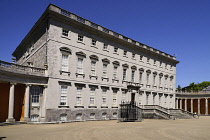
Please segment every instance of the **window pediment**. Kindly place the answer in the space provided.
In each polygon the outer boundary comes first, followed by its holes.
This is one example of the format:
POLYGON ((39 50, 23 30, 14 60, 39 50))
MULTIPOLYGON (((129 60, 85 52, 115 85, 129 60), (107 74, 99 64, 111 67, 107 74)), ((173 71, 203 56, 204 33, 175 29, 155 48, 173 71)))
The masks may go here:
POLYGON ((97 61, 99 60, 98 56, 94 55, 92 55, 91 54, 90 59, 97 61))
POLYGON ((76 52, 76 55, 82 57, 84 57, 85 59, 86 55, 86 54, 81 51, 80 52, 76 52))
POLYGON ((61 46, 60 51, 64 53, 71 54, 71 50, 69 48, 65 47, 62 47, 61 46))
POLYGON ((156 70, 154 73, 153 71, 153 75, 157 75, 157 74, 156 70))
POLYGON ((112 62, 114 65, 119 66, 121 64, 117 61, 112 62))
POLYGON ((106 58, 101 60, 103 61, 101 62, 105 63, 110 64, 110 60, 106 58))
POLYGON ((144 69, 142 68, 139 69, 140 72, 144 72, 144 69))
POLYGON ((125 68, 129 68, 129 66, 130 65, 126 64, 121 65, 125 68))
POLYGON ((163 73, 160 73, 159 76, 162 77, 163 75, 163 73))
POLYGON ((168 78, 169 75, 167 74, 163 76, 167 77, 165 78, 168 78))
POLYGON ((151 70, 149 70, 145 71, 149 74, 151 73, 151 70))
POLYGON ((138 68, 136 66, 132 66, 131 68, 132 70, 136 70, 138 68))

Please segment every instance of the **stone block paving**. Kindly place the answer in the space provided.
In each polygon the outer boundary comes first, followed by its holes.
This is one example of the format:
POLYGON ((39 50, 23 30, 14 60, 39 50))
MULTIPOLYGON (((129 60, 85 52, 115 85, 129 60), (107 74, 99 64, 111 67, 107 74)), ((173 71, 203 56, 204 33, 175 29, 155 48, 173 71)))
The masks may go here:
POLYGON ((108 121, 98 121, 78 122, 58 124, 26 124, 16 125, 0 126, 0 140, 210 140, 210 116, 204 116, 197 119, 193 119, 171 120, 152 120, 146 119, 141 122, 122 122, 118 124, 116 120, 108 121))

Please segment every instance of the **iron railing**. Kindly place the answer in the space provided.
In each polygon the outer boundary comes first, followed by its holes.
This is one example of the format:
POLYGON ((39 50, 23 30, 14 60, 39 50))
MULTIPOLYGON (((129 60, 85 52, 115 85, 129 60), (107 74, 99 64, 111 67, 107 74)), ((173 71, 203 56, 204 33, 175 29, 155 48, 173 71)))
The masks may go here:
POLYGON ((123 102, 120 104, 119 115, 119 121, 123 122, 128 121, 141 121, 142 119, 142 109, 138 107, 136 103, 134 102, 123 102))

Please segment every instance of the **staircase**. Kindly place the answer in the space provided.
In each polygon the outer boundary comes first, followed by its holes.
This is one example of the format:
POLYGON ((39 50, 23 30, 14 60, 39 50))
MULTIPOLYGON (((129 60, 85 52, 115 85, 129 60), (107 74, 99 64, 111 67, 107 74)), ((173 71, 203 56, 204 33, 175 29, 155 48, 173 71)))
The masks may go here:
POLYGON ((194 114, 180 109, 168 109, 158 105, 144 105, 139 107, 142 108, 142 115, 144 119, 165 119, 169 120, 180 119, 191 119, 196 118, 197 115, 194 114))
POLYGON ((170 114, 174 116, 176 120, 177 119, 191 119, 196 118, 197 115, 194 114, 181 109, 169 109, 170 114))

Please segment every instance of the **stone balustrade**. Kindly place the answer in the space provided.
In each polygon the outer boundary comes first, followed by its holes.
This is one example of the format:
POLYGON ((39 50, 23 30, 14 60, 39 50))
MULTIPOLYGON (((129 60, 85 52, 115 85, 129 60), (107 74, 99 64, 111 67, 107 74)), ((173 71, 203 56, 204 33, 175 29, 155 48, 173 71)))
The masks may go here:
POLYGON ((11 72, 23 74, 26 74, 40 76, 45 76, 46 72, 46 70, 45 69, 32 67, 20 65, 12 63, 10 63, 3 61, 0 60, 0 70, 11 72))
POLYGON ((194 92, 180 91, 176 91, 177 94, 183 94, 190 95, 193 94, 191 95, 195 94, 193 95, 202 94, 210 94, 210 91, 207 91, 203 90, 203 91, 194 92))

